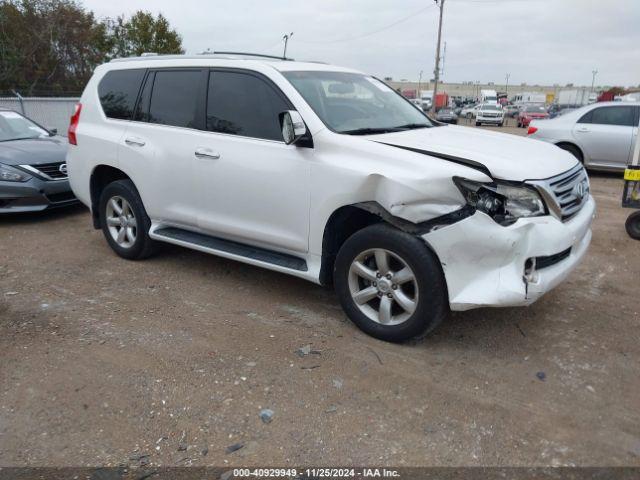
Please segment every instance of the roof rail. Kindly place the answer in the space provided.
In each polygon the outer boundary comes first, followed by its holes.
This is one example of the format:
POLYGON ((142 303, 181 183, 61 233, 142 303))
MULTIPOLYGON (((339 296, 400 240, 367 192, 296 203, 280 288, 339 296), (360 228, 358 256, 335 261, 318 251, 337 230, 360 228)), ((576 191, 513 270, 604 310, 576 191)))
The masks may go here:
POLYGON ((255 57, 275 59, 289 61, 294 61, 294 59, 280 56, 275 56, 271 55, 261 54, 242 52, 220 51, 214 51, 213 54, 215 55, 219 54, 220 55, 231 55, 250 56, 255 57))

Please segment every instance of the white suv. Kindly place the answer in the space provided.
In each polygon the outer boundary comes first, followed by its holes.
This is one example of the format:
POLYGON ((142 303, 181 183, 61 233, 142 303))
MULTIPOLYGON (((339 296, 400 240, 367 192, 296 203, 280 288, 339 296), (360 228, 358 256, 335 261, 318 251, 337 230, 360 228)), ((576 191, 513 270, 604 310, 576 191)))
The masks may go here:
POLYGON ((497 125, 502 127, 504 123, 504 112, 501 106, 495 103, 486 103, 480 105, 477 111, 476 116, 476 126, 483 124, 490 124, 497 125))
POLYGON ((125 58, 98 67, 83 94, 69 127, 68 172, 75 195, 92 209, 94 227, 102 229, 109 245, 121 258, 140 259, 149 256, 159 242, 167 242, 286 273, 323 285, 333 285, 347 315, 364 331, 384 340, 399 341, 424 334, 435 327, 450 310, 464 310, 477 307, 528 305, 561 282, 583 257, 590 241, 594 207, 585 170, 571 154, 547 143, 463 127, 434 124, 408 101, 376 78, 345 68, 313 63, 199 56, 125 58))

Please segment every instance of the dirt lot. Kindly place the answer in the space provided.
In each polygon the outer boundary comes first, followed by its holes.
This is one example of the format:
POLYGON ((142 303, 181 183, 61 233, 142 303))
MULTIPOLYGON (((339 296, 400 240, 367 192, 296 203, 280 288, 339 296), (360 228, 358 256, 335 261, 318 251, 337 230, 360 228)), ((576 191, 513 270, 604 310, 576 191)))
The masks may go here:
POLYGON ((90 466, 146 463, 168 465, 530 465, 640 465, 640 318, 638 313, 640 244, 626 236, 623 223, 628 212, 619 207, 622 183, 618 175, 593 175, 592 188, 598 204, 592 247, 585 261, 568 281, 529 308, 472 311, 456 314, 430 337, 418 344, 392 345, 365 336, 346 320, 332 292, 301 280, 192 251, 167 246, 161 255, 144 262, 131 262, 115 257, 83 208, 63 212, 0 219, 0 465, 90 466), (272 423, 262 423, 258 413, 265 407, 274 411, 272 423), (295 350, 309 344, 314 352, 300 357, 295 350), (231 445, 243 446, 230 454, 225 450, 231 445))

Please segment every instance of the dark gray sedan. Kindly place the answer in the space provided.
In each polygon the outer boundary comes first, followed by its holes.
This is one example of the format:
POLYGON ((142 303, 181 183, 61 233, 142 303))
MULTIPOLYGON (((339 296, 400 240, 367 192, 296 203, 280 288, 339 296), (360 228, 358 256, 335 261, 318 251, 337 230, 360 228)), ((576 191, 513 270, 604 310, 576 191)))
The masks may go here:
POLYGON ((457 124, 458 118, 453 109, 449 108, 441 108, 436 114, 435 119, 440 122, 457 124))
POLYGON ((50 132, 18 113, 10 110, 0 110, 0 213, 38 211, 49 208, 64 207, 77 202, 69 186, 65 160, 67 140, 50 132))

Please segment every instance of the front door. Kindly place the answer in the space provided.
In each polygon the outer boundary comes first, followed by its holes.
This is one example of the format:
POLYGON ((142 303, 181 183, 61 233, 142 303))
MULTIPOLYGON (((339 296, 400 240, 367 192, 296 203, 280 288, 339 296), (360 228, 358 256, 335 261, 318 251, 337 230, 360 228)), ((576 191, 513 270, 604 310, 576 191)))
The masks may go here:
POLYGON ((284 94, 266 78, 255 72, 236 69, 214 69, 209 74, 205 132, 200 134, 194 154, 196 161, 198 187, 200 198, 198 221, 200 229, 212 235, 287 252, 305 253, 308 249, 310 187, 310 163, 314 149, 287 145, 282 140, 279 113, 292 108, 284 94))

